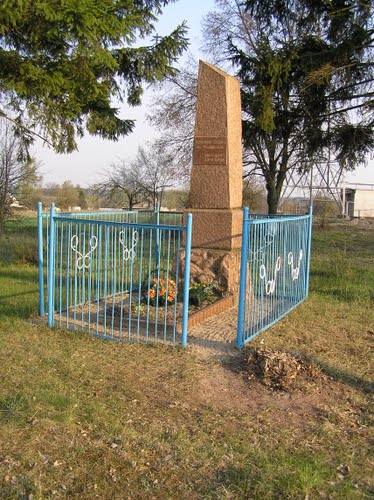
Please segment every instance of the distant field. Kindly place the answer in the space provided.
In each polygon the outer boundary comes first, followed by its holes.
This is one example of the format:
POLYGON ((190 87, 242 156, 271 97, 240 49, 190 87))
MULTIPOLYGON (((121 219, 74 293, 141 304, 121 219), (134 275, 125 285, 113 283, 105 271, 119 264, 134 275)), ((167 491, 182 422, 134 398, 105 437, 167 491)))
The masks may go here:
POLYGON ((272 390, 246 375, 245 351, 234 361, 201 360, 188 351, 112 343, 61 330, 50 330, 38 321, 29 321, 37 312, 37 267, 32 264, 36 249, 36 220, 11 221, 0 243, 0 466, 0 498, 179 498, 183 499, 352 498, 372 498, 374 494, 372 472, 374 464, 370 441, 373 437, 372 424, 374 317, 374 231, 372 226, 361 228, 349 223, 313 232, 310 298, 275 326, 257 338, 254 344, 302 354, 321 368, 321 376, 286 392, 272 390))

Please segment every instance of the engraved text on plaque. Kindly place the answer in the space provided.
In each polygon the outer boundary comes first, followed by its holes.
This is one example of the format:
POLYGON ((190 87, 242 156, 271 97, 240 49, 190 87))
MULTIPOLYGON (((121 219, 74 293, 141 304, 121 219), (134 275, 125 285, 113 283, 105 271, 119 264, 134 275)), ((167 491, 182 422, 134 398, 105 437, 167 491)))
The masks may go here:
POLYGON ((193 160, 193 165, 226 165, 226 137, 195 137, 194 145, 193 160))

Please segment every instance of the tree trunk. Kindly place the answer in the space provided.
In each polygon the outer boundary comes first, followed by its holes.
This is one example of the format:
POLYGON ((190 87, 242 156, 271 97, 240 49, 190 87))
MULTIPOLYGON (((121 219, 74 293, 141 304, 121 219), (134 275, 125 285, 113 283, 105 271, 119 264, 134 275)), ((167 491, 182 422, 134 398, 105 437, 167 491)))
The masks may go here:
POLYGON ((276 214, 277 212, 278 205, 279 201, 279 195, 278 193, 274 182, 267 182, 266 184, 267 194, 268 214, 276 214))

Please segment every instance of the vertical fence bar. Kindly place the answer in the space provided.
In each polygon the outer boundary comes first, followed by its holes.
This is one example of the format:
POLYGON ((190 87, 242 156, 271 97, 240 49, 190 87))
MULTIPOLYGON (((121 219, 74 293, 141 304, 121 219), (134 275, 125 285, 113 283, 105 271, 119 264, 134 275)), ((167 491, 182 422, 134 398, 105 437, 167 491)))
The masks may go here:
POLYGON ((38 201, 37 210, 37 219, 38 241, 38 270, 39 292, 39 315, 43 317, 45 313, 44 306, 44 272, 43 265, 44 267, 43 254, 43 232, 42 203, 38 201))
MULTIPOLYGON (((182 233, 181 231, 177 231, 177 250, 175 256, 176 267, 175 274, 175 280, 176 286, 178 286, 179 276, 180 251, 181 247, 181 237, 182 233)), ((176 295, 174 303, 173 320, 173 330, 172 337, 173 345, 175 345, 177 324, 176 316, 177 310, 177 297, 176 295)))
POLYGON ((310 266, 311 250, 312 228, 312 220, 313 218, 312 205, 309 209, 308 230, 307 256, 306 269, 306 286, 305 295, 307 298, 309 291, 309 282, 310 266))
POLYGON ((54 203, 51 203, 50 210, 50 223, 49 246, 49 259, 48 266, 49 264, 48 275, 48 326, 53 328, 54 324, 54 266, 55 242, 55 223, 54 219, 55 213, 55 207, 54 203))
POLYGON ((240 273, 239 299, 238 312, 237 337, 236 343, 239 350, 243 345, 243 323, 245 303, 246 293, 246 285, 247 263, 248 237, 249 226, 249 222, 248 217, 249 211, 246 206, 243 211, 242 238, 241 260, 240 273))
MULTIPOLYGON (((159 270, 159 266, 160 258, 159 260, 160 254, 159 256, 160 250, 160 233, 159 229, 156 229, 155 233, 156 237, 155 256, 157 269, 159 270)), ((157 202, 155 206, 155 223, 158 227, 160 224, 160 209, 159 202, 157 202)))
POLYGON ((183 301, 182 331, 182 347, 186 347, 187 343, 188 327, 188 319, 189 297, 190 270, 191 247, 192 239, 192 213, 187 213, 186 230, 185 260, 184 278, 183 301))

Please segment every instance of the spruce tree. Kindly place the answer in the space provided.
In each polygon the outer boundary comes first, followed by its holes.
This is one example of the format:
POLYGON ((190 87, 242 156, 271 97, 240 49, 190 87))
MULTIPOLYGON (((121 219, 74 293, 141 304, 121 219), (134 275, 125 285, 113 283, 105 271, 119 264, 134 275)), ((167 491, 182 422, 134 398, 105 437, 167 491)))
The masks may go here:
POLYGON ((140 104, 144 84, 158 81, 175 73, 172 65, 187 46, 185 23, 179 26, 169 35, 164 37, 156 37, 154 23, 162 12, 162 8, 175 0, 5 0, 0 7, 0 115, 13 121, 25 142, 31 141, 34 133, 41 135, 59 152, 69 152, 76 149, 76 139, 87 131, 91 134, 114 140, 131 132, 135 121, 120 117, 119 103, 126 101, 131 106, 140 104), (140 46, 138 41, 145 38, 151 40, 148 45, 140 46))
POLYGON ((355 0, 246 0, 246 13, 250 15, 255 43, 255 47, 244 50, 231 37, 226 38, 228 52, 238 71, 238 75, 242 82, 244 121, 244 143, 255 155, 261 166, 267 187, 269 212, 276 212, 281 191, 287 172, 296 163, 301 171, 305 169, 315 157, 322 156, 327 149, 346 169, 353 169, 365 161, 373 146, 373 64, 370 57, 373 34, 371 4, 355 0))

